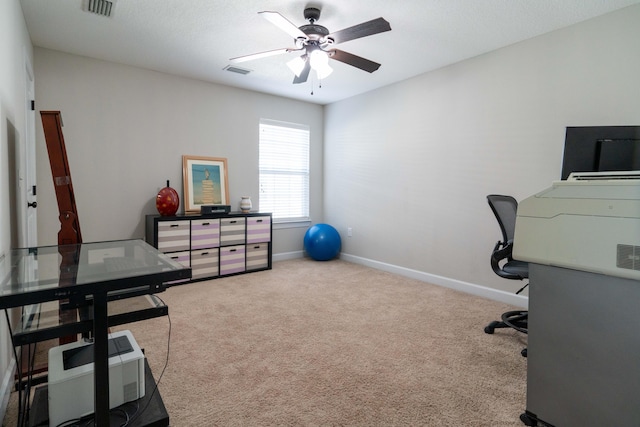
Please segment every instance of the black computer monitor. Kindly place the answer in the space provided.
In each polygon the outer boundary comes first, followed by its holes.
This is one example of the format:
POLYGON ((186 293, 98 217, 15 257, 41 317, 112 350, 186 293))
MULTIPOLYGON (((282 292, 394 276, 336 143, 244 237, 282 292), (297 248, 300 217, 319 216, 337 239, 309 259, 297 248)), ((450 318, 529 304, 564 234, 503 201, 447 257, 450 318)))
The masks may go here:
POLYGON ((613 171, 640 170, 640 139, 608 139, 598 141, 599 146, 598 167, 599 171, 613 171))
POLYGON ((591 126, 587 127, 567 127, 561 175, 561 179, 565 179, 573 172, 623 171, 630 170, 640 170, 640 126, 591 126))

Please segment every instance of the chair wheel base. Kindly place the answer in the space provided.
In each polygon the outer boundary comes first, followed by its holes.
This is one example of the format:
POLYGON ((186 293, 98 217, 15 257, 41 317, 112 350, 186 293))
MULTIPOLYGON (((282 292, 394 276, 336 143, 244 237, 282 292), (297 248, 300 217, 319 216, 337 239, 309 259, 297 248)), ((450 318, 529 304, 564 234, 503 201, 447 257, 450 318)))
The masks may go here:
POLYGON ((493 321, 487 325, 484 329, 484 332, 488 334, 493 334, 497 326, 498 328, 501 322, 497 321, 493 321))
POLYGON ((493 334, 496 328, 512 328, 518 331, 526 334, 528 331, 528 311, 524 310, 516 310, 503 313, 501 316, 501 321, 492 321, 484 328, 484 332, 488 334, 493 334))
POLYGON ((537 419, 536 418, 531 416, 526 412, 520 415, 520 419, 524 425, 525 424, 527 426, 534 427, 538 425, 537 419))

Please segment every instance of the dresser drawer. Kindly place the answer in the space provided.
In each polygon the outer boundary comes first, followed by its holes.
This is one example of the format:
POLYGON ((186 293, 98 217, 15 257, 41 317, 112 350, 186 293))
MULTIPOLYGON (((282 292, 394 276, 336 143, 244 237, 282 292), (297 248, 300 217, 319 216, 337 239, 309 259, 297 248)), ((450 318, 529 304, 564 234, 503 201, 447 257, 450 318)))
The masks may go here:
POLYGON ((209 249, 191 251, 191 257, 192 279, 195 279, 207 277, 218 276, 219 272, 219 248, 211 248, 209 249))
POLYGON ((257 216, 253 217, 247 217, 246 238, 246 243, 269 242, 271 239, 271 216, 257 216))
MULTIPOLYGON (((190 255, 190 251, 182 251, 178 252, 174 252, 165 254, 173 260, 178 262, 186 267, 190 267, 191 265, 190 255)), ((169 282, 167 283, 178 283, 187 281, 190 279, 185 279, 169 282)))
POLYGON ((220 219, 220 246, 230 245, 245 244, 246 220, 244 217, 234 217, 232 218, 224 218, 220 219))
POLYGON ((245 245, 237 245, 235 246, 220 247, 220 275, 223 275, 241 272, 245 271, 245 245))
POLYGON ((190 249, 190 220, 180 220, 178 221, 158 221, 158 225, 157 248, 162 252, 170 252, 181 251, 190 249))
POLYGON ((254 244, 248 244, 246 248, 246 270, 254 270, 259 269, 268 268, 269 264, 269 243, 256 243, 254 244))
POLYGON ((200 249, 211 248, 220 246, 220 220, 216 218, 209 219, 198 219, 191 220, 191 250, 200 249))

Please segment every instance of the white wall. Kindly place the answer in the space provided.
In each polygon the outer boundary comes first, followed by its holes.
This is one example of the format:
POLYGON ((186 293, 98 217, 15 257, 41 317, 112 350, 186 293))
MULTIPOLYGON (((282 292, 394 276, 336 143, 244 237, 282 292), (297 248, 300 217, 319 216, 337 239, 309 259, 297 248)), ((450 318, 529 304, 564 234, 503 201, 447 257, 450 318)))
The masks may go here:
POLYGON ((489 256, 494 243, 502 236, 486 201, 486 195, 492 193, 511 194, 519 200, 545 188, 560 177, 565 130, 566 126, 607 125, 640 125, 640 6, 634 6, 608 15, 539 37, 328 106, 325 111, 325 220, 335 226, 343 237, 343 254, 382 266, 389 265, 443 284, 463 287, 472 284, 514 292, 519 284, 497 277, 490 269, 489 256), (347 227, 352 227, 354 237, 347 237, 347 227))
MULTIPOLYGON (((81 57, 36 47, 35 52, 36 99, 38 110, 58 110, 62 112, 63 130, 83 240, 87 242, 113 239, 144 238, 144 214, 156 214, 155 197, 168 178, 181 197, 182 212, 182 154, 227 158, 230 197, 233 210, 239 210, 240 196, 251 195, 254 209, 258 209, 258 122, 262 118, 307 124, 311 130, 311 216, 314 221, 320 220, 322 212, 322 176, 323 106, 178 77, 133 67, 81 57)), ((38 187, 38 230, 39 244, 56 244, 59 227, 57 205, 40 117, 36 124, 38 187)), ((301 251, 304 228, 274 231, 274 253, 301 251)))
MULTIPOLYGON (((26 102, 26 65, 33 63, 33 54, 30 40, 18 0, 0 1, 0 278, 4 278, 4 274, 9 269, 8 250, 18 244, 15 230, 17 229, 16 216, 12 212, 11 196, 14 191, 13 176, 17 171, 14 154, 24 152, 24 143, 26 102)), ((12 384, 13 356, 4 311, 0 315, 0 418, 4 416, 8 397, 12 384)))

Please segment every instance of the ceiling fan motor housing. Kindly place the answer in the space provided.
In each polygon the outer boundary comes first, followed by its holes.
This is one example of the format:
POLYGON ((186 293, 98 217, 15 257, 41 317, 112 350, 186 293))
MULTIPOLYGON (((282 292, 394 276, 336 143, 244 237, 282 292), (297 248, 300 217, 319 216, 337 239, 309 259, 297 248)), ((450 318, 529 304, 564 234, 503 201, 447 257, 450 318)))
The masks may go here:
POLYGON ((329 30, 325 27, 321 25, 315 24, 315 21, 319 20, 320 16, 320 9, 312 7, 304 9, 304 15, 305 19, 309 21, 309 24, 304 25, 298 28, 304 33, 305 33, 310 41, 319 41, 329 35, 329 30))
POLYGON ((304 25, 298 28, 304 33, 312 40, 317 40, 326 36, 329 34, 329 30, 325 27, 320 25, 314 24, 307 24, 309 25, 304 25))
POLYGON ((321 11, 317 8, 311 7, 309 7, 304 9, 304 19, 309 21, 312 23, 319 20, 321 11))

